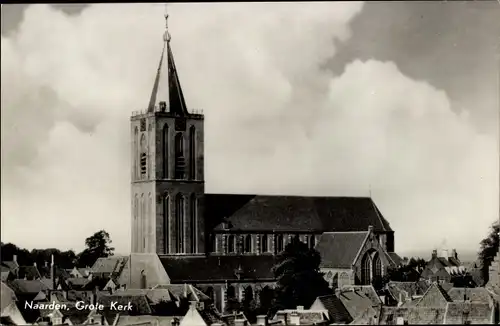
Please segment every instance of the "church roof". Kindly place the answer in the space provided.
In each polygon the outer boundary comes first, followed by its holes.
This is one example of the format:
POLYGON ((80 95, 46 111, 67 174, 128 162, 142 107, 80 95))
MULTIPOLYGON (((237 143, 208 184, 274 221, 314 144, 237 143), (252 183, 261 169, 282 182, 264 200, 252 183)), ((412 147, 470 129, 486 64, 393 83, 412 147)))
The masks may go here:
POLYGON ((219 282, 245 280, 274 280, 274 276, 272 272, 272 268, 275 262, 275 258, 271 255, 250 255, 246 256, 240 255, 236 256, 224 255, 212 255, 208 256, 179 257, 173 256, 159 256, 160 260, 166 271, 172 283, 196 282, 200 283, 207 282, 219 282))
POLYGON ((215 231, 221 231, 225 229, 225 225, 221 223, 225 217, 231 231, 270 231, 293 232, 299 231, 324 232, 334 231, 338 232, 357 231, 366 231, 371 224, 376 232, 393 231, 370 197, 315 197, 293 196, 253 195, 243 195, 207 194, 206 199, 206 215, 215 225, 215 231))
POLYGON ((351 268, 358 253, 367 237, 368 233, 367 231, 363 232, 330 232, 322 234, 318 243, 315 249, 319 252, 322 258, 321 265, 322 268, 351 268))

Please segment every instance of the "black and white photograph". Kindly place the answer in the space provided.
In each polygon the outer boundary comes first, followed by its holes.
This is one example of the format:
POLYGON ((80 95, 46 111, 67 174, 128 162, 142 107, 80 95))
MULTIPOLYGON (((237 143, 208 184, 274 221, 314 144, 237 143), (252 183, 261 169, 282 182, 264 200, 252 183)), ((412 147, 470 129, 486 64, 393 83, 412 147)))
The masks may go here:
POLYGON ((1 12, 1 325, 198 326, 500 324, 500 1, 314 1, 310 2, 225 2, 2 4, 1 12))

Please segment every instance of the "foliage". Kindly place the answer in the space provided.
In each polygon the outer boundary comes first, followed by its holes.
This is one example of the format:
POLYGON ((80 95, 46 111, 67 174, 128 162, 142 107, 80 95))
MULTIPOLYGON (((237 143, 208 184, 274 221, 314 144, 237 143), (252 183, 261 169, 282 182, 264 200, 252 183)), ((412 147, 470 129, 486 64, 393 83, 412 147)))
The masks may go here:
MULTIPOLYGON (((478 254, 478 258, 480 263, 481 272, 485 285, 489 279, 489 268, 494 259, 498 252, 499 248, 499 230, 500 230, 498 222, 495 222, 490 228, 488 236, 480 242, 480 249, 478 254)), ((484 284, 480 284, 480 286, 484 285, 484 284)))
POLYGON ((112 256, 113 254, 114 248, 109 246, 112 242, 108 232, 101 230, 86 239, 85 242, 87 248, 79 254, 77 258, 78 259, 77 266, 82 267, 92 266, 98 258, 112 256))
POLYGON ((75 266, 82 267, 91 266, 97 258, 113 255, 114 248, 110 247, 111 241, 109 235, 106 231, 102 230, 86 239, 85 243, 87 248, 77 255, 73 250, 61 251, 55 248, 41 249, 34 249, 30 251, 18 247, 14 244, 10 243, 1 243, 0 250, 0 256, 2 261, 10 261, 14 259, 15 254, 17 257, 17 261, 20 266, 29 266, 35 263, 39 266, 43 266, 51 263, 51 257, 53 254, 55 263, 60 268, 69 269, 75 266))
POLYGON ((294 309, 298 306, 310 307, 310 306, 318 296, 329 294, 332 292, 322 274, 319 270, 321 259, 320 254, 314 249, 310 248, 304 243, 295 237, 285 248, 283 252, 278 255, 276 264, 273 268, 273 273, 277 280, 276 294, 272 308, 273 312, 283 309, 294 309))

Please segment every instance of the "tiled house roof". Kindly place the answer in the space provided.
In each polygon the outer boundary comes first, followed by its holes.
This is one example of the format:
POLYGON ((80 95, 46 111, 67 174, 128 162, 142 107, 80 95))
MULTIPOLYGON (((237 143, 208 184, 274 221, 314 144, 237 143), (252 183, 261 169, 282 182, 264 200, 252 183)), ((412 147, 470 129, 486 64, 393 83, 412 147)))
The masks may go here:
POLYGON ((171 326, 174 319, 179 317, 171 316, 158 316, 144 315, 138 316, 122 315, 118 315, 115 326, 133 326, 131 325, 137 326, 141 325, 164 326, 171 326))
POLYGON ((320 267, 323 268, 351 268, 357 255, 368 235, 367 230, 362 232, 326 232, 322 234, 315 248, 321 255, 322 259, 320 267))
POLYGON ((67 284, 71 289, 76 290, 83 290, 88 283, 89 283, 89 279, 85 278, 68 278, 66 281, 67 284))
POLYGON ((397 253, 393 252, 388 252, 387 254, 391 260, 395 263, 396 266, 401 266, 403 264, 403 260, 397 253))
POLYGON ((212 300, 208 296, 195 287, 191 285, 187 284, 169 284, 167 285, 159 285, 154 287, 153 290, 159 290, 168 291, 173 298, 177 300, 184 299, 188 299, 189 301, 206 302, 212 300))
POLYGON ((445 311, 446 308, 413 307, 405 308, 387 307, 383 306, 381 310, 379 321, 378 325, 385 325, 396 324, 398 320, 398 317, 402 317, 405 322, 410 325, 415 324, 442 324, 444 319, 445 311))
POLYGON ((96 274, 109 274, 107 275, 114 274, 119 275, 128 262, 130 256, 109 256, 111 257, 98 258, 94 264, 91 269, 91 273, 96 274))
POLYGON ((465 322, 469 322, 472 324, 492 324, 494 320, 494 311, 493 307, 486 303, 455 302, 447 304, 446 311, 444 320, 444 324, 465 324, 465 322))
POLYGON ((164 302, 172 301, 176 298, 173 298, 169 290, 160 288, 153 289, 120 289, 115 291, 112 295, 119 296, 144 296, 148 299, 151 304, 157 304, 163 301, 164 302))
POLYGON ((429 288, 415 306, 422 307, 445 307, 446 303, 453 301, 445 289, 442 288, 439 284, 435 282, 429 288))
MULTIPOLYGON (((232 230, 255 231, 279 231, 288 232, 308 230, 316 232, 329 232, 362 231, 367 230, 371 224, 375 231, 392 231, 388 223, 370 198, 362 197, 316 197, 259 195, 255 196, 245 195, 206 195, 205 202, 207 203, 206 216, 217 219, 221 222, 223 218, 227 218, 232 230), (224 208, 216 207, 211 201, 218 202, 222 205, 226 205, 234 200, 235 202, 228 205, 232 207, 224 208)), ((219 224, 214 230, 224 230, 223 225, 219 224)))
POLYGON ((345 324, 349 323, 353 321, 353 319, 346 308, 342 302, 337 296, 332 294, 332 295, 321 296, 317 298, 317 299, 328 312, 328 319, 330 323, 345 324))
POLYGON ((19 264, 15 261, 6 261, 2 262, 2 264, 3 265, 7 267, 13 272, 17 269, 19 268, 19 264))
POLYGON ((8 280, 11 274, 11 272, 9 268, 5 266, 1 265, 0 267, 0 271, 1 281, 4 282, 8 280))
POLYGON ((195 281, 199 283, 208 282, 219 282, 245 280, 274 280, 274 276, 272 270, 276 259, 271 255, 249 256, 233 256, 227 255, 218 256, 212 255, 210 256, 189 257, 159 256, 160 260, 166 271, 172 283, 191 283, 195 281))
POLYGON ((462 301, 469 300, 474 303, 475 302, 483 303, 488 304, 493 304, 493 300, 492 296, 488 290, 484 287, 472 288, 458 288, 454 287, 449 290, 448 293, 453 302, 458 302, 462 301))
POLYGON ((352 291, 353 290, 358 291, 362 293, 371 300, 373 306, 382 305, 382 302, 376 291, 372 285, 350 285, 345 287, 344 287, 342 292, 352 291))
POLYGON ((50 289, 43 283, 39 280, 32 280, 16 279, 11 281, 10 281, 8 285, 17 294, 36 294, 42 291, 46 291, 50 289))
POLYGON ((344 291, 343 290, 339 292, 338 297, 341 301, 353 319, 357 318, 367 310, 374 309, 374 305, 371 299, 365 294, 361 291, 357 290, 354 287, 353 289, 344 291))
POLYGON ((28 280, 33 280, 41 278, 41 275, 39 271, 36 266, 19 266, 18 271, 18 278, 22 279, 25 278, 28 280))

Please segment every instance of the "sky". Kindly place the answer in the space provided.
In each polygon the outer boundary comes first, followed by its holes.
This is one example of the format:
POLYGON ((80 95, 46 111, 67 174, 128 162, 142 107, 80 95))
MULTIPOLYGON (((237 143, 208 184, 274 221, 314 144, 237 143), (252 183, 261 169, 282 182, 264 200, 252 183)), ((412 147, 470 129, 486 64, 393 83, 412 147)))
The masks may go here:
MULTIPOLYGON (((499 219, 499 130, 500 4, 493 2, 424 2, 202 3, 169 4, 171 41, 188 107, 205 111, 205 163, 206 191, 210 193, 243 193, 334 196, 371 196, 395 232, 396 251, 402 254, 417 253, 429 256, 433 248, 457 249, 458 253, 476 253, 492 222, 499 219)), ((85 238, 102 229, 109 232, 117 252, 126 253, 130 247, 130 112, 146 108, 161 51, 164 28, 163 4, 96 4, 88 6, 64 5, 6 5, 2 6, 1 69, 1 239, 26 248, 50 248, 83 250, 85 238)), ((167 93, 160 87, 159 101, 167 93)))

